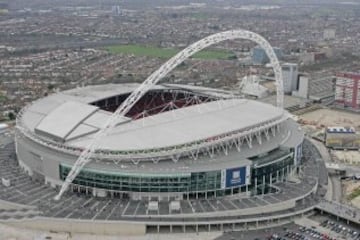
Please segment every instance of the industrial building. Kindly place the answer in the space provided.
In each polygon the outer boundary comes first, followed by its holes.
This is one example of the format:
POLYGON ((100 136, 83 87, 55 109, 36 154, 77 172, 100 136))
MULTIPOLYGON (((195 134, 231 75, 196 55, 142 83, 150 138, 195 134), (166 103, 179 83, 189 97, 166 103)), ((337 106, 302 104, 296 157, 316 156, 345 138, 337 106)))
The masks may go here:
POLYGON ((325 133, 325 145, 330 148, 335 149, 351 149, 356 150, 360 149, 360 134, 356 132, 356 130, 352 127, 327 127, 325 133))

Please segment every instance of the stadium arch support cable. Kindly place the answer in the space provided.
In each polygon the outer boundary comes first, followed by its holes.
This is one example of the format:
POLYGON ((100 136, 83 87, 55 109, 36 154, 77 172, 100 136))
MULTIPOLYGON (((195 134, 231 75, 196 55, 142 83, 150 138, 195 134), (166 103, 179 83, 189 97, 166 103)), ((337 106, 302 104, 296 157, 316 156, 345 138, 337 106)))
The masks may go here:
POLYGON ((245 30, 232 30, 228 31, 217 33, 204 38, 192 44, 180 52, 170 59, 154 72, 134 91, 131 94, 108 119, 102 128, 95 134, 92 142, 82 152, 63 183, 58 195, 54 199, 59 201, 63 194, 85 165, 91 161, 91 157, 98 147, 100 139, 104 136, 116 125, 117 119, 127 114, 127 113, 145 93, 155 85, 165 76, 177 66, 197 52, 214 44, 227 40, 241 39, 253 41, 263 48, 269 58, 274 71, 277 91, 277 97, 276 101, 277 107, 282 108, 283 106, 283 81, 281 67, 274 51, 272 47, 267 40, 257 33, 245 30))

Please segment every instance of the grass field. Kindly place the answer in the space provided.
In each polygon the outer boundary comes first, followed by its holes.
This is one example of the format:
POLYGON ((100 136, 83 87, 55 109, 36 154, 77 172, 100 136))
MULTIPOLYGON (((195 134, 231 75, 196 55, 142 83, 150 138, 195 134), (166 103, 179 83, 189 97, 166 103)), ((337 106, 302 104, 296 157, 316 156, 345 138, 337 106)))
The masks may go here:
POLYGON ((3 102, 7 100, 6 96, 4 96, 0 94, 0 102, 3 102))
POLYGON ((360 188, 355 189, 350 195, 349 194, 347 198, 349 199, 347 200, 352 200, 358 197, 359 195, 360 197, 360 188))
MULTIPOLYGON (((136 56, 145 56, 162 58, 166 58, 166 59, 170 58, 180 51, 180 50, 172 48, 163 48, 147 46, 137 45, 117 45, 111 46, 105 48, 111 53, 115 53, 132 54, 136 56)), ((195 54, 192 58, 205 59, 233 59, 235 55, 227 51, 215 50, 204 50, 195 54)))

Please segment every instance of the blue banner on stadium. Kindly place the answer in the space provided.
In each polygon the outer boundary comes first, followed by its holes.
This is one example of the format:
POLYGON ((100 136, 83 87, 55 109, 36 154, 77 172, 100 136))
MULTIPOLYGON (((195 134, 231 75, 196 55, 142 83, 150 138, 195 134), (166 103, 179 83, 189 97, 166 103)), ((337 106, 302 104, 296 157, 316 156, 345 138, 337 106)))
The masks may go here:
POLYGON ((246 183, 246 166, 242 167, 229 169, 226 170, 226 185, 225 183, 226 188, 231 187, 239 186, 247 184, 246 183))

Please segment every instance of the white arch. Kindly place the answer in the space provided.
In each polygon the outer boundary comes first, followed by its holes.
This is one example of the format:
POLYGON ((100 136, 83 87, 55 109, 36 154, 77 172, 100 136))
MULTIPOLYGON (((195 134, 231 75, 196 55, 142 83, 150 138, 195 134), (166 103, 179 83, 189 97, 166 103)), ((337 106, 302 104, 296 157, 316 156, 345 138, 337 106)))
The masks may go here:
POLYGON ((269 58, 274 71, 276 81, 277 93, 277 106, 281 108, 283 107, 283 84, 281 67, 276 56, 276 55, 268 41, 258 34, 250 31, 242 30, 232 30, 211 35, 194 43, 183 50, 170 59, 158 69, 149 76, 119 107, 108 119, 104 125, 105 126, 96 133, 93 140, 81 154, 75 163, 62 186, 60 192, 55 198, 56 200, 60 199, 62 195, 67 189, 72 182, 86 164, 91 161, 91 157, 99 145, 99 140, 106 135, 108 131, 114 127, 119 117, 124 116, 145 93, 154 86, 157 82, 185 60, 194 54, 209 46, 226 40, 241 39, 251 40, 261 46, 265 51, 269 58))

